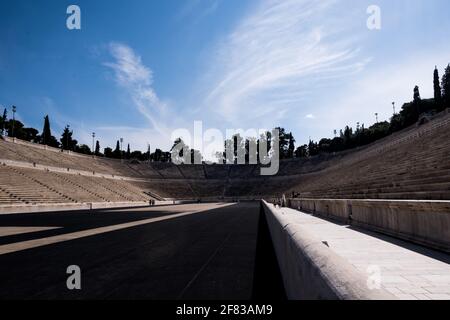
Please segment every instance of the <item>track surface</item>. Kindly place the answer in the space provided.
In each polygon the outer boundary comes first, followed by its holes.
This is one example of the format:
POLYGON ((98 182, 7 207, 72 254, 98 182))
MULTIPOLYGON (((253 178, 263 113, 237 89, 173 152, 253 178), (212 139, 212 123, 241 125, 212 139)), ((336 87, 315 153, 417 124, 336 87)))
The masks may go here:
MULTIPOLYGON (((251 299, 254 295, 253 289, 264 287, 254 281, 262 276, 255 277, 255 260, 267 265, 263 258, 256 259, 259 215, 259 203, 242 203, 238 204, 202 204, 133 209, 105 210, 93 212, 76 212, 10 215, 0 216, 0 299, 158 299, 251 299), (81 268, 82 290, 71 291, 66 288, 66 268, 74 264, 81 268), (73 235, 66 239, 60 235, 73 235), (188 213, 183 216, 173 215, 188 213), (111 231, 106 227, 114 227, 111 231)), ((258 274, 263 274, 263 268, 259 268, 258 274)), ((258 248, 258 252, 264 252, 265 248, 258 248)))

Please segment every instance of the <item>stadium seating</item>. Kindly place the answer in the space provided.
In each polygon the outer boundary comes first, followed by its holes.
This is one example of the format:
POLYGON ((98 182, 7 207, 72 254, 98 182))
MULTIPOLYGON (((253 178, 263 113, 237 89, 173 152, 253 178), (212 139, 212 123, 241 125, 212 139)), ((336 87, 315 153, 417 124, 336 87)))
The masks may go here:
POLYGON ((155 194, 160 197, 168 199, 189 200, 197 199, 198 198, 189 185, 186 181, 182 179, 176 180, 155 180, 146 182, 140 181, 133 182, 133 184, 148 194, 155 194))
POLYGON ((295 193, 300 193, 301 198, 370 199, 405 199, 428 200, 450 200, 450 131, 448 121, 446 126, 441 127, 431 123, 429 127, 414 133, 412 140, 407 136, 401 137, 401 144, 394 141, 386 141, 366 150, 344 157, 339 164, 319 172, 303 176, 301 183, 291 190, 295 193))
POLYGON ((170 163, 123 161, 76 154, 25 142, 0 139, 0 159, 8 165, 0 167, 0 204, 10 203, 71 202, 127 202, 172 199, 188 200, 207 199, 255 199, 280 197, 284 194, 303 198, 344 199, 379 199, 450 200, 450 114, 443 113, 429 123, 411 127, 364 147, 333 154, 325 154, 314 157, 281 161, 279 174, 268 177, 260 176, 260 168, 256 165, 224 165, 220 164, 186 165, 177 166, 170 163))
POLYGON ((181 165, 180 164, 179 169, 184 179, 204 179, 206 178, 205 173, 204 166, 202 165, 181 165))
POLYGON ((226 180, 199 180, 191 182, 191 187, 197 198, 216 199, 222 199, 226 196, 225 192, 225 188, 227 184, 226 180))
POLYGON ((51 187, 48 182, 44 183, 31 176, 29 176, 22 171, 12 167, 0 166, 0 189, 7 194, 13 199, 15 203, 37 204, 40 203, 62 203, 75 202, 75 199, 63 194, 58 190, 58 186, 51 187))
POLYGON ((20 141, 14 143, 9 140, 7 141, 1 140, 0 145, 0 158, 5 159, 39 164, 52 167, 65 168, 115 175, 130 176, 139 176, 140 174, 127 165, 123 165, 120 160, 107 159, 96 157, 87 156, 70 152, 62 152, 58 149, 47 147, 46 149, 44 146, 20 141))
POLYGON ((32 169, 7 166, 0 166, 0 205, 21 204, 40 204, 63 203, 86 203, 109 202, 146 202, 153 198, 146 194, 141 190, 125 181, 114 179, 97 178, 75 174, 68 174, 32 169))

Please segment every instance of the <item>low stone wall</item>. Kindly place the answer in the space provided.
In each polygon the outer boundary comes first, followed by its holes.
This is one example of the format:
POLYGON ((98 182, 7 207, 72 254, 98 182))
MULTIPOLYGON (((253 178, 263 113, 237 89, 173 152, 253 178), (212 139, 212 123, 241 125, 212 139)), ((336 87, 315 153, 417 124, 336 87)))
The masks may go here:
POLYGON ((391 294, 381 289, 370 290, 367 285, 367 278, 346 260, 339 256, 300 225, 295 223, 292 215, 286 215, 272 204, 262 201, 261 205, 262 211, 266 218, 282 276, 287 296, 292 300, 315 300, 319 299, 338 300, 389 300, 394 298, 391 294))
POLYGON ((76 204, 72 203, 56 204, 22 205, 0 206, 0 214, 10 214, 33 213, 51 212, 66 211, 89 210, 117 208, 140 207, 149 206, 149 203, 145 202, 120 202, 108 203, 82 203, 76 204))
POLYGON ((149 202, 114 202, 110 203, 104 202, 100 202, 102 203, 96 203, 88 204, 91 206, 90 210, 102 209, 119 208, 140 207, 144 207, 149 206, 149 202))
POLYGON ((190 204, 197 203, 197 201, 195 200, 184 200, 168 199, 170 200, 156 201, 155 200, 155 205, 158 206, 179 205, 186 204, 190 204))
POLYGON ((0 214, 4 215, 5 214, 14 214, 29 213, 50 212, 61 211, 84 210, 90 210, 91 208, 89 204, 76 204, 68 203, 66 204, 50 204, 28 205, 25 204, 21 205, 12 205, 0 206, 0 214))
POLYGON ((317 199, 291 199, 287 201, 289 207, 322 216, 339 220, 352 225, 386 234, 423 245, 436 249, 450 252, 450 201, 378 200, 351 200, 317 199))

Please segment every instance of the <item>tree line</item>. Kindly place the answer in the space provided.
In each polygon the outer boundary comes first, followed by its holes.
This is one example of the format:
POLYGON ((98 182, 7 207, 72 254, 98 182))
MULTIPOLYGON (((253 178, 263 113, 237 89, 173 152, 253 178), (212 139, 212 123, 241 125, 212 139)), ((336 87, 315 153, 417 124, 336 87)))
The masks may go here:
MULTIPOLYGON (((279 132, 279 153, 280 159, 284 159, 303 158, 343 151, 367 145, 388 136, 393 133, 404 129, 418 122, 422 115, 432 115, 440 112, 450 107, 450 63, 445 69, 441 79, 438 70, 435 66, 433 77, 434 97, 429 99, 421 99, 419 86, 415 86, 413 90, 413 101, 404 103, 399 113, 394 113, 389 121, 377 122, 367 128, 364 123, 357 123, 356 128, 347 126, 339 131, 335 130, 335 138, 323 138, 318 141, 310 140, 308 144, 295 147, 296 141, 292 133, 282 128, 276 128, 279 132)), ((224 141, 225 150, 227 143, 234 143, 234 162, 237 163, 237 157, 239 153, 238 148, 245 153, 247 163, 249 158, 249 145, 251 140, 256 140, 256 138, 245 139, 238 134, 231 138, 231 141, 224 141)), ((267 139, 267 145, 270 146, 271 137, 271 133, 268 132, 256 141, 258 147, 260 139, 267 139)), ((226 152, 217 154, 218 162, 226 162, 226 152)))
MULTIPOLYGON (((414 124, 420 119, 421 115, 432 115, 440 112, 450 107, 450 63, 445 69, 442 78, 439 77, 439 69, 435 67, 433 78, 434 98, 422 99, 418 85, 413 90, 413 101, 403 104, 400 113, 394 113, 389 121, 376 122, 366 129, 365 124, 357 123, 356 128, 348 126, 338 132, 336 130, 334 139, 324 138, 317 142, 312 140, 307 144, 295 147, 296 141, 292 133, 280 127, 276 128, 279 132, 279 153, 280 159, 287 159, 311 157, 326 153, 334 153, 367 145, 414 124)), ((45 116, 41 135, 36 128, 25 127, 23 123, 13 117, 13 119, 9 119, 6 107, 0 119, 1 135, 59 148, 63 151, 68 150, 79 153, 117 159, 135 159, 140 161, 171 162, 171 152, 166 152, 158 148, 152 153, 149 145, 147 152, 137 151, 131 151, 129 143, 124 151, 121 140, 117 140, 115 148, 107 147, 101 152, 100 143, 97 139, 93 151, 87 144, 79 144, 77 140, 73 138, 73 132, 69 125, 65 127, 59 140, 52 135, 49 116, 45 116)), ((264 136, 245 139, 238 134, 224 142, 225 150, 227 145, 231 143, 234 147, 234 160, 236 164, 238 155, 242 151, 245 155, 246 163, 249 163, 250 157, 249 147, 252 141, 259 147, 261 139, 266 139, 268 151, 271 147, 271 133, 267 132, 264 136)), ((192 164, 202 157, 200 151, 188 148, 181 139, 177 139, 172 150, 178 144, 183 144, 183 150, 189 150, 192 164)), ((221 152, 216 155, 220 162, 226 163, 226 154, 221 152)), ((183 158, 182 150, 178 156, 183 158)), ((17 107, 12 106, 14 113, 17 107)))
MULTIPOLYGON (((150 145, 147 152, 137 151, 131 151, 129 143, 124 151, 120 141, 118 139, 115 148, 107 147, 101 153, 100 141, 96 139, 94 149, 85 144, 81 144, 74 138, 74 134, 69 125, 65 127, 59 140, 52 133, 49 116, 47 114, 44 118, 43 128, 41 134, 37 129, 29 127, 25 127, 23 123, 13 117, 11 120, 8 116, 8 111, 6 107, 0 119, 0 136, 5 136, 39 144, 45 145, 56 148, 60 148, 62 152, 66 151, 70 151, 87 155, 94 155, 99 157, 103 157, 115 159, 134 159, 142 161, 170 162, 170 152, 165 152, 160 149, 156 149, 152 154, 150 151, 150 145)), ((17 107, 13 106, 12 109, 15 111, 17 107)))

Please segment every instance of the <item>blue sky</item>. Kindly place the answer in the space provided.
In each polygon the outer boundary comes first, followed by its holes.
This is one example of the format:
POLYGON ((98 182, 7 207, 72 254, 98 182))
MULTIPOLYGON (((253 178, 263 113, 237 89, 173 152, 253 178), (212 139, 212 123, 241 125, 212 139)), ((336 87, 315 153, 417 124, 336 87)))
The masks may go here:
POLYGON ((202 120, 204 128, 231 129, 268 128, 281 125, 293 133, 299 143, 334 135, 332 131, 348 125, 356 126, 356 122, 371 124, 377 111, 382 119, 388 119, 392 113, 392 100, 399 104, 411 100, 413 87, 419 84, 423 98, 432 96, 432 75, 435 64, 442 70, 450 61, 450 20, 447 15, 450 5, 447 0, 384 0, 380 1, 350 0, 248 0, 172 0, 158 1, 80 0, 76 1, 32 0, 9 0, 0 2, 0 105, 9 107, 14 104, 18 107, 18 117, 27 125, 41 129, 44 115, 50 114, 54 136, 59 136, 65 124, 70 124, 79 140, 90 145, 90 133, 95 131, 103 147, 114 144, 120 136, 135 149, 145 150, 147 142, 156 147, 170 148, 172 130, 180 128, 192 129, 195 120, 202 120), (73 3, 81 7, 82 30, 66 29, 66 8, 73 3), (381 7, 381 30, 369 30, 366 26, 368 5, 381 7))

